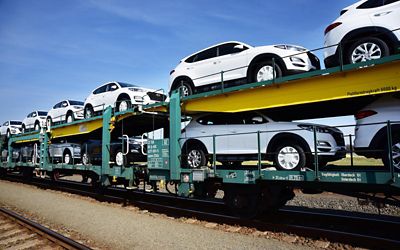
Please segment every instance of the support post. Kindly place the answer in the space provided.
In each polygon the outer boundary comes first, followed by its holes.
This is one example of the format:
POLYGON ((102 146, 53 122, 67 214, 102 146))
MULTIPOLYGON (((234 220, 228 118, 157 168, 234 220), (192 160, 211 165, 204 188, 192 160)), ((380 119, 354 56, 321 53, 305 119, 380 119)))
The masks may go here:
POLYGON ((180 91, 173 91, 170 98, 170 102, 169 109, 170 115, 169 119, 170 127, 170 180, 180 180, 181 168, 181 163, 180 159, 181 155, 181 150, 179 140, 181 133, 181 116, 180 95, 180 91))
POLYGON ((105 110, 103 114, 103 119, 102 140, 102 165, 100 171, 100 182, 106 186, 109 185, 109 184, 107 176, 110 172, 110 168, 109 164, 110 160, 110 150, 109 150, 111 138, 111 133, 114 126, 111 122, 112 114, 112 110, 111 106, 108 106, 105 110))

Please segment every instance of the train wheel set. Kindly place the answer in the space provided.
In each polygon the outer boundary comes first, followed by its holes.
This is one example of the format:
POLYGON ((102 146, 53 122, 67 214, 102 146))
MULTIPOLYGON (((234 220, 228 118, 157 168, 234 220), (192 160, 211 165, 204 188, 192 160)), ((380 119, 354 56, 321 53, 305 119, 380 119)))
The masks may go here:
MULTIPOLYGON (((218 190, 223 190, 225 204, 237 215, 243 217, 253 217, 278 208, 294 197, 293 189, 327 191, 352 195, 359 193, 384 193, 387 197, 400 194, 400 174, 390 161, 386 169, 352 168, 323 167, 326 163, 320 162, 317 154, 303 154, 311 159, 301 170, 279 170, 266 167, 263 161, 264 152, 259 151, 254 164, 250 166, 233 161, 226 160, 219 165, 215 151, 219 139, 213 138, 214 149, 209 152, 202 150, 190 151, 191 157, 200 164, 194 168, 185 166, 182 159, 189 157, 182 144, 181 123, 188 116, 203 112, 219 112, 232 113, 246 111, 277 112, 287 116, 293 115, 292 119, 313 118, 355 114, 360 103, 367 102, 378 96, 400 92, 400 57, 396 55, 375 61, 315 71, 298 75, 278 78, 270 81, 250 84, 182 97, 179 90, 172 92, 168 102, 163 102, 118 112, 110 107, 105 108, 102 115, 72 122, 43 128, 39 131, 27 132, 1 139, 0 152, 2 152, 0 169, 2 174, 18 172, 28 179, 35 175, 56 180, 65 175, 82 175, 82 181, 91 183, 95 187, 106 187, 116 185, 123 185, 128 188, 150 185, 155 193, 159 187, 171 184, 175 186, 174 195, 185 197, 207 198, 214 197, 218 190), (151 133, 159 129, 164 129, 164 139, 147 139, 147 161, 142 163, 128 161, 123 157, 127 146, 122 138, 151 133), (57 159, 49 156, 49 146, 67 142, 83 146, 88 140, 101 140, 101 159, 96 161, 85 153, 75 158, 73 148, 66 151, 57 159), (122 150, 111 155, 111 141, 121 140, 122 150)), ((255 136, 255 143, 260 144, 260 140, 255 136)), ((289 147, 297 149, 295 144, 289 147)))

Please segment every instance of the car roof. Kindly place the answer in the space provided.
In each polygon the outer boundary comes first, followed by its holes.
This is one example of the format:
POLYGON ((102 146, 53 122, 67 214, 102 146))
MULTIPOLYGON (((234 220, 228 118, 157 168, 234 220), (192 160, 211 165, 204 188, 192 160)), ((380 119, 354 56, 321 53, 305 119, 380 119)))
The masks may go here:
POLYGON ((203 49, 191 54, 192 55, 187 56, 180 61, 184 61, 190 57, 196 54, 211 48, 225 44, 230 43, 237 43, 242 44, 248 47, 253 48, 253 46, 247 44, 242 42, 236 41, 228 41, 224 42, 216 44, 213 45, 203 49))

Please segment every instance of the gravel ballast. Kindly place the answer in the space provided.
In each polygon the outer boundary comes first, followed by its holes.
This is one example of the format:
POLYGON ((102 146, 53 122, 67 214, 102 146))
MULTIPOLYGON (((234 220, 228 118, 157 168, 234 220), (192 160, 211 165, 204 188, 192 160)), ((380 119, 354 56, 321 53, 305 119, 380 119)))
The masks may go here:
POLYGON ((55 191, 43 190, 23 184, 0 181, 0 202, 2 206, 18 208, 18 210, 38 219, 40 223, 45 223, 54 227, 61 228, 65 231, 70 231, 71 235, 79 235, 83 242, 94 242, 95 247, 113 249, 147 249, 151 248, 168 249, 306 249, 307 247, 280 241, 266 237, 236 233, 237 228, 233 227, 227 232, 215 229, 216 225, 199 225, 189 219, 184 221, 164 216, 156 216, 151 213, 132 207, 125 208, 118 205, 111 205, 107 203, 102 203, 88 198, 86 199, 79 198, 74 195, 67 195, 55 191))

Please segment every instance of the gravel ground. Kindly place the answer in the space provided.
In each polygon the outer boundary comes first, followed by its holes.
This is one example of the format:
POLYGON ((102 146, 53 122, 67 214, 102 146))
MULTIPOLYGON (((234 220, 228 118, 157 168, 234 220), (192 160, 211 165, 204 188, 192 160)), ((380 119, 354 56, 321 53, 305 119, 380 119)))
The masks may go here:
POLYGON ((300 192, 296 192, 295 198, 288 202, 287 205, 296 206, 315 208, 331 209, 357 212, 388 215, 395 216, 400 216, 400 208, 393 206, 389 205, 385 205, 381 208, 378 208, 371 203, 364 205, 360 205, 357 198, 350 197, 331 193, 315 194, 304 194, 300 192))
POLYGON ((11 208, 54 230, 67 235, 94 248, 103 249, 147 249, 151 248, 174 249, 290 249, 331 248, 335 246, 323 241, 309 241, 296 236, 256 231, 250 229, 204 222, 188 218, 175 219, 162 215, 154 214, 131 206, 125 207, 115 204, 101 203, 90 198, 49 190, 42 190, 32 186, 4 181, 0 181, 0 205, 11 208))

